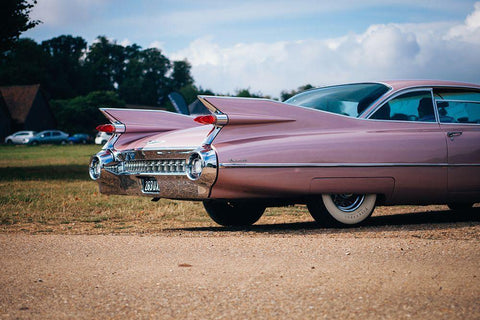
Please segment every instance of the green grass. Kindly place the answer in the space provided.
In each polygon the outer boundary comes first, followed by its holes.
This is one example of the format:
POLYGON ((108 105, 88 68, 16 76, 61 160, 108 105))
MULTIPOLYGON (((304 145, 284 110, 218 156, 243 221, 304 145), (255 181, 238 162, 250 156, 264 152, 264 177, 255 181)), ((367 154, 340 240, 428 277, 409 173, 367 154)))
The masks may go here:
POLYGON ((44 145, 40 146, 0 146, 0 181, 31 180, 88 180, 88 165, 91 155, 99 151, 100 147, 96 145, 80 146, 63 146, 44 145))
POLYGON ((147 197, 107 196, 99 194, 97 184, 88 177, 88 164, 91 156, 100 150, 100 146, 92 145, 58 146, 44 145, 40 146, 0 146, 0 224, 5 232, 17 228, 31 231, 46 230, 38 225, 46 225, 60 227, 64 226, 66 230, 79 230, 100 229, 105 231, 134 229, 138 231, 148 228, 148 223, 153 223, 164 228, 171 226, 180 226, 179 222, 186 221, 189 214, 195 216, 195 221, 210 222, 198 203, 163 200, 154 204, 147 197), (124 226, 136 222, 137 229, 124 226), (121 228, 116 224, 122 224, 121 228))

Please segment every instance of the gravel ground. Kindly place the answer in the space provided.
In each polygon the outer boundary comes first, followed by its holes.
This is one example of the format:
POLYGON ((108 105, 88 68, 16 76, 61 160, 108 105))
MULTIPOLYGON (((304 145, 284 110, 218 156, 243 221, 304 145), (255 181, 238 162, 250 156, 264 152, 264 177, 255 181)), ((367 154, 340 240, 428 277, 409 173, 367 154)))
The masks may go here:
POLYGON ((480 216, 478 210, 468 214, 437 217, 427 224, 421 216, 377 218, 364 227, 340 230, 319 228, 310 223, 255 226, 246 230, 215 228, 171 229, 156 234, 86 235, 7 233, 0 234, 0 318, 11 319, 81 318, 92 319, 158 318, 163 319, 459 319, 480 319, 480 216))

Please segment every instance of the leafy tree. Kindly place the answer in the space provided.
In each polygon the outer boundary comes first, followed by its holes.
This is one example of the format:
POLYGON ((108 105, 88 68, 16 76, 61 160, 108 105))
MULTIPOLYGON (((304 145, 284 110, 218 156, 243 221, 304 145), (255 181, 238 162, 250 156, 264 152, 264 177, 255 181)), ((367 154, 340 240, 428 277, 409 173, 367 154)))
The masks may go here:
POLYGON ((168 58, 163 55, 159 49, 151 48, 142 51, 140 55, 143 66, 144 78, 143 76, 142 93, 141 100, 143 104, 156 106, 161 104, 163 99, 167 96, 170 91, 169 86, 169 80, 166 76, 167 72, 170 70, 171 64, 168 58))
POLYGON ((170 91, 170 80, 167 75, 171 68, 170 60, 163 55, 160 50, 153 48, 140 51, 138 46, 134 47, 131 46, 124 49, 129 50, 128 59, 126 59, 124 77, 118 88, 121 97, 131 104, 139 104, 157 106, 161 104, 161 102, 170 91))
POLYGON ((38 83, 44 85, 47 80, 47 68, 48 56, 36 42, 28 38, 24 38, 18 40, 4 58, 0 60, 0 85, 26 85, 38 83))
POLYGON ((11 49, 13 45, 18 39, 21 33, 34 27, 41 22, 37 20, 30 20, 29 14, 31 10, 37 2, 36 0, 32 2, 25 0, 2 0, 0 3, 0 53, 3 53, 11 49))
POLYGON ((285 101, 289 99, 291 97, 301 92, 314 88, 312 85, 308 84, 307 84, 297 88, 297 90, 285 91, 281 91, 281 101, 285 101))
POLYGON ((57 120, 58 126, 59 129, 70 133, 85 133, 94 134, 96 126, 106 122, 105 118, 98 109, 100 107, 125 107, 125 102, 119 98, 115 92, 109 91, 94 91, 85 96, 80 96, 67 100, 52 100, 50 103, 52 110, 57 120))
POLYGON ((85 73, 81 64, 81 59, 87 48, 87 43, 82 37, 75 37, 68 35, 63 35, 58 37, 42 42, 42 49, 49 55, 49 59, 47 67, 47 79, 45 89, 55 98, 60 99, 71 98, 81 93, 85 93, 86 89, 84 83, 85 73))
POLYGON ((250 92, 250 88, 246 88, 248 89, 240 89, 236 91, 236 97, 240 97, 257 98, 268 98, 267 96, 263 96, 263 95, 261 92, 253 93, 250 92))
POLYGON ((198 95, 214 95, 216 94, 212 91, 208 89, 203 89, 202 87, 198 88, 193 84, 188 84, 190 85, 185 86, 179 90, 178 91, 184 98, 187 104, 187 105, 191 103, 196 99, 198 95))
POLYGON ((85 65, 86 71, 88 74, 88 82, 89 90, 114 90, 123 80, 125 56, 124 47, 111 42, 104 36, 100 36, 96 40, 90 47, 86 58, 85 65))
POLYGON ((171 88, 173 92, 188 85, 192 85, 194 81, 190 73, 191 67, 190 63, 186 60, 180 61, 173 61, 173 69, 171 77, 171 88))
POLYGON ((104 36, 100 36, 87 50, 87 42, 80 37, 74 37, 70 35, 63 35, 44 41, 39 46, 35 41, 28 39, 20 39, 0 60, 0 85, 11 85, 39 83, 55 99, 67 99, 94 91, 114 91, 129 104, 139 104, 155 106, 161 106, 168 102, 166 96, 171 92, 193 84, 193 79, 190 73, 191 67, 187 60, 171 62, 159 49, 151 48, 143 50, 136 44, 124 47, 109 40, 104 36))

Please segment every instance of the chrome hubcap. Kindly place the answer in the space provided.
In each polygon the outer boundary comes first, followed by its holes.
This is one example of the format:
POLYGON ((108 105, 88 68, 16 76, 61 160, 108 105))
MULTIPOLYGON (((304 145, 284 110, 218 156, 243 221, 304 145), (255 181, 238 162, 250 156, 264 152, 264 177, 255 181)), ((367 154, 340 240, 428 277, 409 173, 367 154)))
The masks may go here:
POLYGON ((339 210, 346 212, 352 212, 358 209, 362 204, 365 198, 365 195, 353 194, 335 194, 331 195, 333 203, 334 203, 339 210))

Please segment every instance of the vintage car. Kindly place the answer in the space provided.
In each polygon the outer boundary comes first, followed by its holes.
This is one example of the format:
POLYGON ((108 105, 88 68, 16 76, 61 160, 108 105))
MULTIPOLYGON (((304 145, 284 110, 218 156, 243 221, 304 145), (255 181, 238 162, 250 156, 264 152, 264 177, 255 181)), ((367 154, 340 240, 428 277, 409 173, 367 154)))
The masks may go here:
POLYGON ((261 99, 204 96, 198 97, 211 113, 194 117, 161 111, 114 109, 101 109, 112 124, 100 125, 97 130, 114 134, 99 153, 92 157, 89 176, 98 182, 100 193, 149 196, 154 200, 164 198, 202 201, 207 212, 214 221, 225 226, 251 225, 260 218, 266 207, 305 203, 313 218, 321 224, 343 226, 360 224, 372 214, 376 205, 424 204, 446 204, 452 209, 467 209, 480 200, 480 85, 441 81, 390 81, 374 83, 357 83, 324 87, 303 92, 284 102, 261 99))

